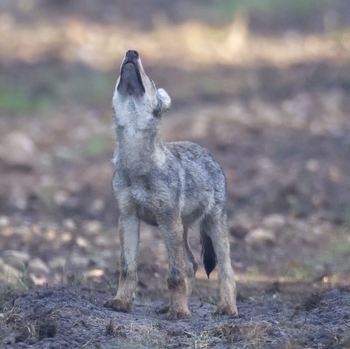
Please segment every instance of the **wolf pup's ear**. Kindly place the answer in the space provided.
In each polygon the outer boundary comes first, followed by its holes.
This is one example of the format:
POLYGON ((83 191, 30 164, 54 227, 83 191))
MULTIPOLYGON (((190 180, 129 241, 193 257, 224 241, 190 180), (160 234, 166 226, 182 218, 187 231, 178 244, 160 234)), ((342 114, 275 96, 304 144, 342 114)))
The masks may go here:
POLYGON ((167 92, 162 88, 159 88, 158 91, 158 96, 162 103, 161 112, 162 113, 166 111, 170 108, 171 104, 171 99, 167 92))

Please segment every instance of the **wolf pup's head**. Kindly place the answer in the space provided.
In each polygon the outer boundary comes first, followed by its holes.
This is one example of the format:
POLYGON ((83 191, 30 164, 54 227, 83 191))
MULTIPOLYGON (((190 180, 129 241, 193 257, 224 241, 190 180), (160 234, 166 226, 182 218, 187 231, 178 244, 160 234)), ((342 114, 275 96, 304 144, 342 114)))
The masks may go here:
POLYGON ((117 81, 112 104, 116 114, 116 117, 122 119, 127 116, 136 115, 142 116, 144 118, 159 118, 164 112, 170 108, 171 100, 169 96, 163 88, 157 89, 154 83, 146 74, 143 68, 138 52, 134 50, 129 50, 126 53, 120 68, 120 75, 117 81))

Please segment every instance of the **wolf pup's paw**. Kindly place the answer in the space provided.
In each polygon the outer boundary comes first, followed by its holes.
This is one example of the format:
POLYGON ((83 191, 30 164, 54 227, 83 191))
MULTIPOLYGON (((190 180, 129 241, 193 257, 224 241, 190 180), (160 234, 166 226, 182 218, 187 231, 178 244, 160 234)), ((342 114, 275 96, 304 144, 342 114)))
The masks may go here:
POLYGON ((105 307, 107 307, 119 312, 123 312, 127 313, 131 311, 132 306, 133 302, 128 300, 124 300, 116 298, 110 298, 102 305, 105 307))
POLYGON ((220 304, 214 314, 215 315, 238 315, 238 311, 236 305, 232 304, 222 304, 221 306, 220 304))
POLYGON ((166 319, 169 320, 170 320, 189 319, 192 316, 190 311, 187 309, 182 308, 178 309, 169 309, 168 313, 167 311, 166 319))

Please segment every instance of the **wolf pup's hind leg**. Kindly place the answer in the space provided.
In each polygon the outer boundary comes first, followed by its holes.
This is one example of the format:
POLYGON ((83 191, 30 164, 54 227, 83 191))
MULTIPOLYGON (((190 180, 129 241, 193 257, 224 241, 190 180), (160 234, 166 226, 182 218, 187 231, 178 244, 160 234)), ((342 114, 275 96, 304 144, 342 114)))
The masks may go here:
POLYGON ((185 225, 184 228, 184 240, 185 252, 186 274, 187 288, 188 296, 189 298, 192 293, 193 286, 194 282, 194 278, 198 268, 198 265, 196 261, 188 241, 188 229, 185 225))
POLYGON ((226 215, 221 212, 216 211, 211 214, 206 216, 200 224, 200 229, 203 252, 203 260, 208 277, 210 273, 215 267, 215 263, 217 260, 220 286, 220 301, 215 314, 228 315, 233 315, 238 313, 236 305, 236 287, 233 270, 231 265, 230 256, 230 249, 227 226, 226 225, 226 215))

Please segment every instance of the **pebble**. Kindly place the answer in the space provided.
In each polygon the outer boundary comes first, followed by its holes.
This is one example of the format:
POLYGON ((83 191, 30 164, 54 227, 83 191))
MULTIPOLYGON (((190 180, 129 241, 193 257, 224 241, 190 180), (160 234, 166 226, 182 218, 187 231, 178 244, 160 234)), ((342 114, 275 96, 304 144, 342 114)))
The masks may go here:
POLYGON ((50 274, 50 270, 46 263, 44 262, 39 258, 35 258, 30 261, 29 262, 28 266, 30 271, 38 273, 50 274))
POLYGON ((230 234, 237 239, 241 240, 245 238, 248 233, 248 229, 240 225, 233 225, 235 226, 231 226, 229 229, 230 234))
POLYGON ((105 208, 105 201, 103 199, 97 198, 99 199, 95 199, 91 204, 90 210, 92 214, 97 215, 101 213, 105 208))
POLYGON ((73 219, 68 219, 70 218, 66 219, 62 222, 63 227, 67 229, 72 231, 76 230, 76 225, 73 219))
POLYGON ((21 277, 22 273, 17 269, 5 263, 4 262, 1 258, 0 261, 0 280, 2 280, 11 284, 16 284, 18 283, 18 279, 21 277))
POLYGON ((271 230, 260 228, 259 228, 249 231, 245 238, 245 241, 249 244, 258 243, 262 243, 266 242, 270 243, 274 243, 276 239, 275 233, 271 230))
POLYGON ((90 270, 83 273, 83 276, 86 278, 99 278, 103 276, 104 274, 104 270, 102 269, 92 269, 94 270, 90 270))
POLYGON ((65 266, 67 262, 67 258, 61 257, 53 257, 49 262, 49 267, 53 269, 61 269, 65 266))
POLYGON ((46 277, 41 275, 39 275, 39 276, 33 273, 29 273, 29 276, 34 285, 41 286, 48 284, 48 281, 46 277))
POLYGON ((10 220, 9 217, 5 216, 0 216, 0 227, 5 227, 9 225, 10 224, 10 220))
POLYGON ((286 219, 283 215, 277 214, 272 214, 265 217, 264 218, 262 222, 263 227, 270 229, 277 229, 283 227, 286 223, 286 219))
POLYGON ((0 156, 4 163, 9 166, 23 166, 29 168, 33 168, 37 153, 35 145, 33 141, 26 133, 19 131, 13 131, 3 138, 0 156))
POLYGON ((68 232, 63 232, 65 233, 60 234, 60 238, 61 242, 65 243, 71 241, 73 239, 72 234, 68 232))
POLYGON ((94 220, 86 223, 84 227, 85 232, 89 235, 96 235, 100 233, 102 229, 102 225, 100 221, 94 220))
POLYGON ((7 250, 2 253, 2 257, 5 263, 9 264, 10 265, 15 268, 21 269, 22 268, 28 263, 30 259, 30 255, 28 253, 20 251, 12 250, 7 250))
POLYGON ((9 196, 9 201, 10 205, 14 207, 19 210, 25 210, 28 206, 28 195, 24 189, 23 187, 17 186, 14 188, 13 188, 9 196))
POLYGON ((68 191, 64 190, 59 190, 54 194, 53 199, 56 204, 60 206, 64 205, 69 199, 70 195, 68 191))
POLYGON ((107 236, 103 235, 98 235, 94 240, 94 244, 99 247, 107 247, 111 246, 111 238, 107 236))
POLYGON ((86 248, 90 246, 90 244, 88 240, 81 236, 78 236, 76 239, 76 243, 79 247, 84 248, 86 248))

